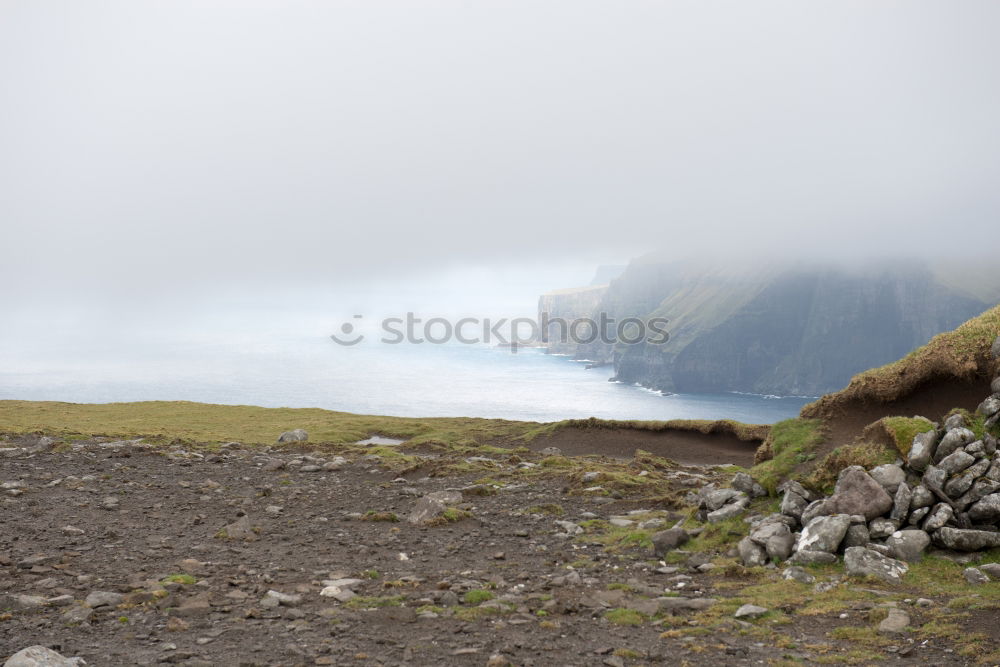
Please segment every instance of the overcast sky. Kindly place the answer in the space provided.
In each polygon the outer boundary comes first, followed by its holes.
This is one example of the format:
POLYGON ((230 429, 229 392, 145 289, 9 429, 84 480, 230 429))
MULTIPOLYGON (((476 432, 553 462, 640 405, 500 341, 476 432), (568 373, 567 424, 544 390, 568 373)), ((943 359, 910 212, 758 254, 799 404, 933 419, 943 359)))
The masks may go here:
POLYGON ((149 296, 241 288, 339 285, 383 279, 410 284, 439 269, 478 263, 518 271, 546 266, 544 281, 585 282, 590 268, 660 248, 682 255, 817 252, 847 256, 876 252, 962 253, 999 242, 1000 187, 1000 3, 993 1, 661 1, 293 1, 1 0, 0 19, 0 279, 8 298, 43 300, 71 294, 80 304, 125 294, 149 296))

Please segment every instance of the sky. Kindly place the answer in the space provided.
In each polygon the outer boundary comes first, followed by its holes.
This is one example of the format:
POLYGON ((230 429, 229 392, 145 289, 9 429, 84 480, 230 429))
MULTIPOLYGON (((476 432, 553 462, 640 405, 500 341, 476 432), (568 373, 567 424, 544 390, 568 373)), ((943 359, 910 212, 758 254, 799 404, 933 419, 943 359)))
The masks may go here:
POLYGON ((1000 3, 989 1, 606 1, 172 0, 2 0, 0 8, 0 288, 6 308, 78 309, 103 316, 201 303, 308 300, 323 292, 346 311, 380 295, 419 291, 466 303, 528 301, 545 289, 588 283, 593 269, 657 249, 680 257, 769 255, 854 257, 885 252, 930 255, 975 252, 996 236, 1000 199, 1000 3))

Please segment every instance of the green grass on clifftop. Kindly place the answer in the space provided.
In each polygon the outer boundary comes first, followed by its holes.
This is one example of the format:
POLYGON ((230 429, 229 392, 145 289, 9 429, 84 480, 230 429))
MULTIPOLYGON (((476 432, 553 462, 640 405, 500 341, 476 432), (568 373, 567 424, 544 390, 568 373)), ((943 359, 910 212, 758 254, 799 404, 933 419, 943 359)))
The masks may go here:
POLYGON ((179 401, 157 401, 128 403, 86 404, 0 400, 0 432, 16 433, 41 432, 70 438, 104 436, 123 439, 141 437, 154 441, 181 440, 209 444, 237 441, 247 444, 273 444, 283 431, 301 428, 309 432, 309 443, 349 444, 376 435, 408 440, 410 447, 423 444, 469 447, 488 445, 514 448, 564 429, 631 429, 658 432, 671 431, 732 434, 741 440, 763 440, 770 426, 744 424, 730 420, 625 421, 592 419, 546 423, 480 418, 411 418, 363 415, 312 408, 268 408, 252 406, 231 406, 179 401))
POLYGON ((367 438, 375 434, 409 440, 414 444, 433 442, 451 445, 504 444, 515 446, 548 428, 545 424, 494 419, 456 418, 407 418, 359 415, 313 408, 267 408, 251 406, 230 406, 178 401, 159 401, 128 403, 83 404, 0 400, 0 431, 18 433, 37 431, 65 436, 106 436, 118 438, 143 437, 152 440, 186 440, 202 443, 242 442, 248 444, 273 444, 283 431, 301 428, 307 430, 312 443, 346 444, 367 438))

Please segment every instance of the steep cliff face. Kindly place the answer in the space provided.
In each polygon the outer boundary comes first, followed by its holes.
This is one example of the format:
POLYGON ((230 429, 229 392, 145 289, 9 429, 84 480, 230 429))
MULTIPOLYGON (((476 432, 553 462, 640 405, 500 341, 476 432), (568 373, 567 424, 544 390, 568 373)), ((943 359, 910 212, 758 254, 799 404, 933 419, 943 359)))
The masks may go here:
MULTIPOLYGON (((606 284, 586 287, 555 290, 542 295, 539 299, 538 309, 540 322, 545 314, 551 320, 560 319, 566 322, 566 334, 575 321, 588 318, 597 310, 602 298, 608 289, 606 284)), ((577 345, 568 340, 568 336, 564 335, 559 325, 553 323, 547 327, 542 339, 550 353, 576 355, 577 345)))
POLYGON ((619 279, 613 281, 595 310, 616 317, 668 317, 671 340, 664 344, 607 345, 598 343, 576 347, 577 357, 614 360, 617 379, 667 391, 688 392, 740 391, 786 395, 817 395, 843 387, 856 372, 897 359, 942 331, 949 330, 993 305, 952 284, 945 285, 930 266, 908 263, 883 264, 857 268, 785 266, 730 266, 723 270, 707 270, 689 263, 670 263, 647 258, 634 262, 619 279))

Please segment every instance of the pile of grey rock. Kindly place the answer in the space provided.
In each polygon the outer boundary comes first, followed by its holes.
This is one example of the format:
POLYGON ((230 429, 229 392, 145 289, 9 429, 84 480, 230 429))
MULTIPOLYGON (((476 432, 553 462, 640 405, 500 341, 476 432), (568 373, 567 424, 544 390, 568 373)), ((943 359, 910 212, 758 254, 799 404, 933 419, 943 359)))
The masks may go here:
MULTIPOLYGON (((750 534, 738 544, 739 554, 744 564, 751 566, 788 560, 791 564, 832 563, 843 553, 848 574, 865 574, 896 583, 907 569, 906 563, 918 561, 931 545, 951 550, 970 552, 1000 547, 1000 459, 997 455, 998 440, 988 433, 978 439, 961 413, 947 417, 943 426, 917 435, 905 462, 899 461, 868 470, 855 465, 841 471, 832 496, 820 497, 793 480, 785 483, 778 490, 783 494, 779 512, 752 521, 750 534)), ((753 494, 747 492, 747 480, 740 478, 728 492, 735 499, 711 509, 724 495, 713 489, 701 494, 700 504, 707 520, 753 494)), ((995 392, 976 408, 989 427, 1000 421, 1000 377, 990 387, 995 392)))

